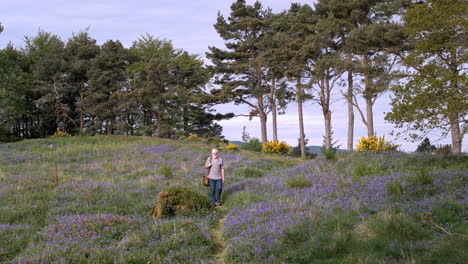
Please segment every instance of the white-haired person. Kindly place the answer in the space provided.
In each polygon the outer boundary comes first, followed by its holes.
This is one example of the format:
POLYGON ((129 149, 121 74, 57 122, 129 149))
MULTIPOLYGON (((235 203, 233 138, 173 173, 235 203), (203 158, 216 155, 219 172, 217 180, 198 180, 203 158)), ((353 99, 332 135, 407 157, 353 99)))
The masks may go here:
POLYGON ((225 176, 223 158, 219 157, 217 149, 212 149, 211 156, 206 159, 205 168, 209 169, 208 177, 210 186, 210 195, 211 203, 216 206, 222 205, 220 200, 222 189, 223 184, 225 180, 225 176))

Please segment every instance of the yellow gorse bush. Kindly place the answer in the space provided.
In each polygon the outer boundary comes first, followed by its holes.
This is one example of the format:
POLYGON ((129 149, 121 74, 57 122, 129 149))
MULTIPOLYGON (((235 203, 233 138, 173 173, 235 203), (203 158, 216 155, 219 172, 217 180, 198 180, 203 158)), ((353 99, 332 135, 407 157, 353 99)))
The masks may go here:
POLYGON ((53 138, 57 138, 59 137, 70 136, 66 133, 61 131, 57 131, 50 137, 53 138))
POLYGON ((291 147, 292 146, 288 145, 285 141, 270 141, 263 144, 263 148, 262 152, 267 153, 274 153, 285 154, 289 155, 289 151, 291 147))
POLYGON ((239 147, 235 144, 230 143, 226 148, 229 150, 239 150, 239 147))
POLYGON ((192 141, 202 141, 202 138, 201 138, 196 135, 193 134, 189 136, 188 135, 187 140, 192 141))
POLYGON ((224 150, 237 151, 239 150, 239 147, 235 144, 231 143, 227 145, 223 145, 219 147, 220 150, 224 150))
POLYGON ((356 147, 356 151, 361 152, 375 152, 390 151, 394 151, 400 146, 387 141, 386 141, 384 136, 379 137, 375 136, 372 136, 368 137, 363 137, 359 140, 357 145, 356 147))

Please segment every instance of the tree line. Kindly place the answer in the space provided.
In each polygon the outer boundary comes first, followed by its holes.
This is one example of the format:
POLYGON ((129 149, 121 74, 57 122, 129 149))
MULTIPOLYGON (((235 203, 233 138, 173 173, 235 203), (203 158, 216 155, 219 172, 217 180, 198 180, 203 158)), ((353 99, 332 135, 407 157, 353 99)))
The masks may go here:
POLYGON ((467 131, 468 97, 466 68, 467 64, 467 6, 465 1, 429 0, 425 1, 393 0, 319 0, 313 5, 292 3, 290 9, 274 14, 271 9, 263 7, 259 1, 249 6, 245 0, 237 0, 232 6, 228 18, 219 13, 214 27, 225 42, 225 48, 210 47, 207 56, 213 63, 214 80, 221 87, 211 92, 221 98, 220 102, 233 102, 250 106, 252 110, 250 116, 259 116, 262 142, 268 142, 266 123, 268 114, 272 116, 273 140, 277 140, 277 111, 283 111, 291 101, 297 102, 301 155, 305 156, 305 139, 303 113, 303 103, 307 100, 315 101, 321 108, 324 120, 326 150, 332 148, 332 104, 336 99, 336 91, 343 86, 347 87, 340 95, 348 104, 348 131, 347 150, 353 151, 355 111, 366 128, 368 136, 375 136, 373 108, 382 93, 391 92, 391 112, 386 114, 385 119, 403 130, 400 134, 406 134, 413 138, 421 137, 436 129, 441 129, 446 134, 451 133, 453 153, 461 153, 462 140, 467 131))
POLYGON ((85 30, 64 42, 58 36, 40 30, 36 37, 25 37, 25 47, 17 49, 11 45, 0 51, 0 140, 16 140, 24 138, 44 137, 58 130, 72 134, 111 134, 144 135, 172 138, 194 134, 205 136, 221 136, 222 129, 215 121, 233 117, 233 113, 223 115, 214 113, 213 105, 230 103, 248 105, 251 110, 247 117, 259 117, 262 143, 268 142, 267 116, 271 115, 273 140, 278 140, 277 117, 293 102, 298 104, 299 138, 302 157, 306 154, 303 109, 303 103, 310 101, 319 104, 324 119, 325 149, 332 148, 332 103, 339 99, 347 101, 348 123, 347 149, 351 151, 353 147, 355 116, 367 127, 367 136, 375 135, 373 108, 382 94, 391 93, 391 110, 384 118, 403 131, 397 135, 417 139, 436 129, 451 137, 453 153, 461 153, 462 140, 467 131, 468 100, 467 75, 467 4, 462 0, 428 0, 422 1, 400 0, 319 0, 313 5, 292 3, 289 9, 275 14, 258 1, 250 5, 244 0, 237 0, 231 6, 231 11, 227 17, 219 13, 214 27, 225 43, 225 47, 209 47, 206 57, 212 62, 206 66, 199 57, 174 47, 170 41, 147 35, 142 36, 126 49, 119 41, 109 40, 98 46, 85 30))
POLYGON ((0 140, 5 141, 51 136, 56 130, 71 134, 109 134, 146 135, 170 138, 185 136, 191 134, 199 134, 207 136, 221 136, 222 127, 214 121, 230 117, 216 113, 211 108, 215 103, 205 88, 211 75, 199 57, 182 50, 174 48, 170 41, 147 35, 142 36, 129 48, 125 48, 120 41, 109 40, 98 46, 96 40, 90 37, 86 30, 74 35, 64 43, 57 35, 40 30, 35 37, 25 37, 25 47, 18 50, 10 44, 0 52, 0 124, 0 140))

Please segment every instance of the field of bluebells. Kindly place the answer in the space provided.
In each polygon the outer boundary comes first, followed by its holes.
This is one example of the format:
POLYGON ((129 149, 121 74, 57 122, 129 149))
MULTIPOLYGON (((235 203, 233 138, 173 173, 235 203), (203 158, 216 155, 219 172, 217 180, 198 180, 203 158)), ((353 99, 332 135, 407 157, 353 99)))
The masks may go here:
POLYGON ((297 263, 465 263, 468 258, 468 215, 467 208, 468 174, 468 156, 452 157, 424 154, 387 153, 378 155, 358 153, 344 154, 333 161, 321 159, 303 161, 291 158, 256 154, 245 151, 220 153, 225 160, 227 180, 223 192, 223 206, 206 213, 153 220, 149 215, 159 192, 170 186, 181 185, 208 195, 208 188, 201 185, 201 176, 205 171, 202 166, 212 147, 202 143, 170 141, 148 137, 98 136, 26 140, 16 143, 0 144, 0 263, 297 263), (221 232, 225 247, 219 250, 219 242, 212 238, 214 228, 221 232))

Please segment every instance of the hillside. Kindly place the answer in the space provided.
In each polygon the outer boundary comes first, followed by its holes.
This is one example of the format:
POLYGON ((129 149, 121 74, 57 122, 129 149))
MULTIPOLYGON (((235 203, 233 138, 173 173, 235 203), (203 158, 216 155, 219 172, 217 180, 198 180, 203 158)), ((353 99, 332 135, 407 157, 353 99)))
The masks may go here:
POLYGON ((202 166, 212 147, 199 142, 173 141, 148 137, 96 136, 28 140, 0 145, 0 262, 9 263, 290 263, 463 263, 468 257, 467 192, 468 156, 452 157, 391 153, 375 155, 358 153, 344 154, 335 161, 320 159, 305 161, 244 151, 221 153, 225 161, 227 178, 222 197, 223 205, 207 212, 154 220, 149 215, 159 192, 170 186, 184 186, 208 196, 208 188, 201 185, 201 176, 205 171, 202 166))

